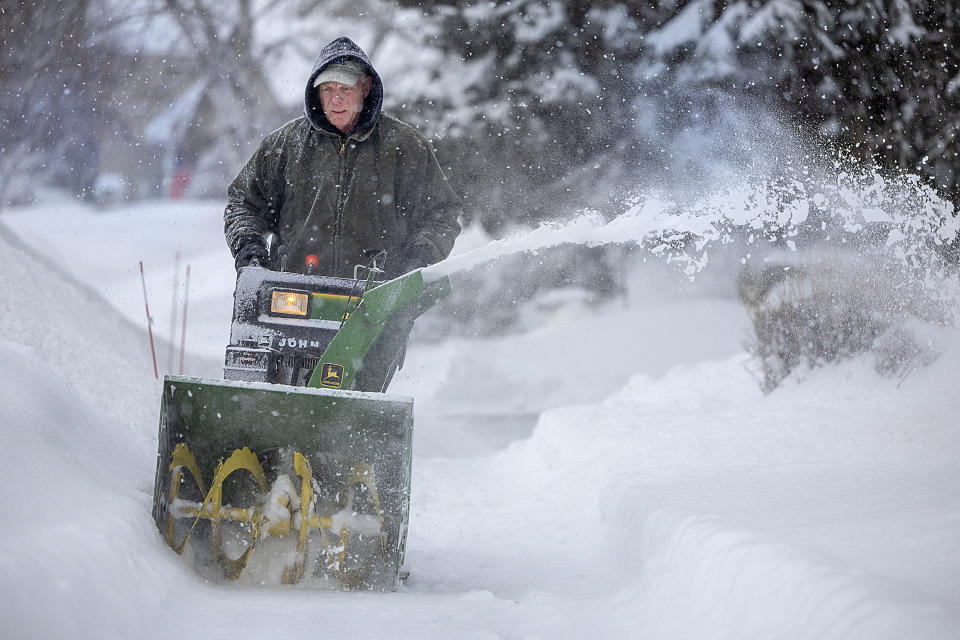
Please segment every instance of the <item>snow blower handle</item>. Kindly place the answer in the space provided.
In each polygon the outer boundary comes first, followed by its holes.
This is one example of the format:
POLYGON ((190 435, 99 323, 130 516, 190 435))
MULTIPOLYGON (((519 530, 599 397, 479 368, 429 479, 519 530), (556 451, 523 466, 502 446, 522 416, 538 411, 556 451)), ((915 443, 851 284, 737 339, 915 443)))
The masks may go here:
MULTIPOLYGON (((450 292, 450 283, 446 277, 430 282, 425 282, 422 276, 422 270, 415 270, 397 278, 378 285, 364 291, 359 306, 343 320, 339 329, 325 350, 308 382, 309 387, 331 387, 339 389, 350 389, 356 375, 366 365, 370 367, 375 366, 365 360, 388 325, 412 327, 413 320, 431 307, 450 292)), ((381 391, 379 387, 375 389, 355 388, 359 391, 381 391)))

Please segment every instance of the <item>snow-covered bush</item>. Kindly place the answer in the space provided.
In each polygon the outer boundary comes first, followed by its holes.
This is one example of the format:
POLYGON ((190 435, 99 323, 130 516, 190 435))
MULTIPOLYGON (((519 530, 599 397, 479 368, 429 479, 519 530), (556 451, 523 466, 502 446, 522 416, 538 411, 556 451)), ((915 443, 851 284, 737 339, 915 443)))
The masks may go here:
POLYGON ((770 393, 796 368, 804 365, 813 368, 867 353, 874 356, 876 372, 886 376, 906 376, 914 367, 929 364, 939 355, 934 344, 924 337, 926 327, 950 323, 950 309, 903 278, 901 273, 881 257, 873 255, 867 258, 859 257, 818 256, 766 264, 760 268, 749 264, 740 275, 739 291, 753 324, 753 334, 745 346, 753 358, 753 367, 764 392, 770 393))

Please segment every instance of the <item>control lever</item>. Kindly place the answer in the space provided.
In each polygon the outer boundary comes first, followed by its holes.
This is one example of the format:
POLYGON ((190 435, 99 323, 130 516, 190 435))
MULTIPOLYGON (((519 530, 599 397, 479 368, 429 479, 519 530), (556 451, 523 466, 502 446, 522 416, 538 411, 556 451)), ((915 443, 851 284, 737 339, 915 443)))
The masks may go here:
POLYGON ((359 279, 360 272, 366 270, 368 280, 375 279, 376 276, 384 273, 382 262, 386 259, 387 252, 382 249, 365 249, 363 252, 364 257, 368 260, 368 264, 365 266, 361 264, 355 265, 354 270, 354 280, 359 279))
POLYGON ((375 249, 368 249, 364 250, 364 254, 370 263, 370 268, 381 273, 383 272, 383 266, 382 262, 386 259, 387 252, 383 249, 373 248, 375 249))
POLYGON ((305 262, 307 270, 307 275, 313 275, 317 269, 319 265, 319 259, 315 254, 311 254, 306 257, 305 262))

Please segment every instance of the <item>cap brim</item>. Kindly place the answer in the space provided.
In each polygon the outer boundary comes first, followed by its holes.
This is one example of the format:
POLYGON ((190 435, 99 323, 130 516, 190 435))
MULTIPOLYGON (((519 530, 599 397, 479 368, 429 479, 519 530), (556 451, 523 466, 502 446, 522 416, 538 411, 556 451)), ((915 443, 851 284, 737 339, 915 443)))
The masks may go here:
POLYGON ((335 82, 349 86, 355 85, 361 78, 361 74, 342 65, 335 65, 325 69, 318 74, 313 84, 314 87, 318 87, 322 84, 328 82, 335 82))

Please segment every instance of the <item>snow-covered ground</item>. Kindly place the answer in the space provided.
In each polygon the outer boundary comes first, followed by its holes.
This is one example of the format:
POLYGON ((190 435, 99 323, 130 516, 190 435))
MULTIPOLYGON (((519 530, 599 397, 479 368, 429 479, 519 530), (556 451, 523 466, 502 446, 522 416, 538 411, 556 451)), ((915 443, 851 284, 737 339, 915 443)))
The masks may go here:
MULTIPOLYGON (((767 396, 746 367, 747 317, 732 295, 703 286, 673 297, 638 271, 628 300, 597 309, 567 306, 530 331, 501 338, 453 338, 437 344, 414 343, 391 391, 416 396, 417 418, 410 530, 406 557, 412 576, 396 594, 337 593, 205 583, 165 546, 150 517, 160 388, 153 374, 138 263, 144 262, 155 336, 179 344, 179 315, 171 315, 176 253, 191 269, 185 374, 218 376, 230 316, 233 270, 221 235, 221 203, 143 204, 98 211, 67 201, 0 213, 0 271, 6 294, 0 301, 0 445, 6 463, 0 493, 0 636, 7 638, 253 638, 294 636, 448 638, 957 638, 960 627, 960 425, 956 409, 956 380, 960 370, 960 334, 944 329, 934 337, 943 355, 904 378, 879 378, 868 357, 795 375, 767 396)), ((177 368, 165 342, 157 350, 161 371, 177 368)))

